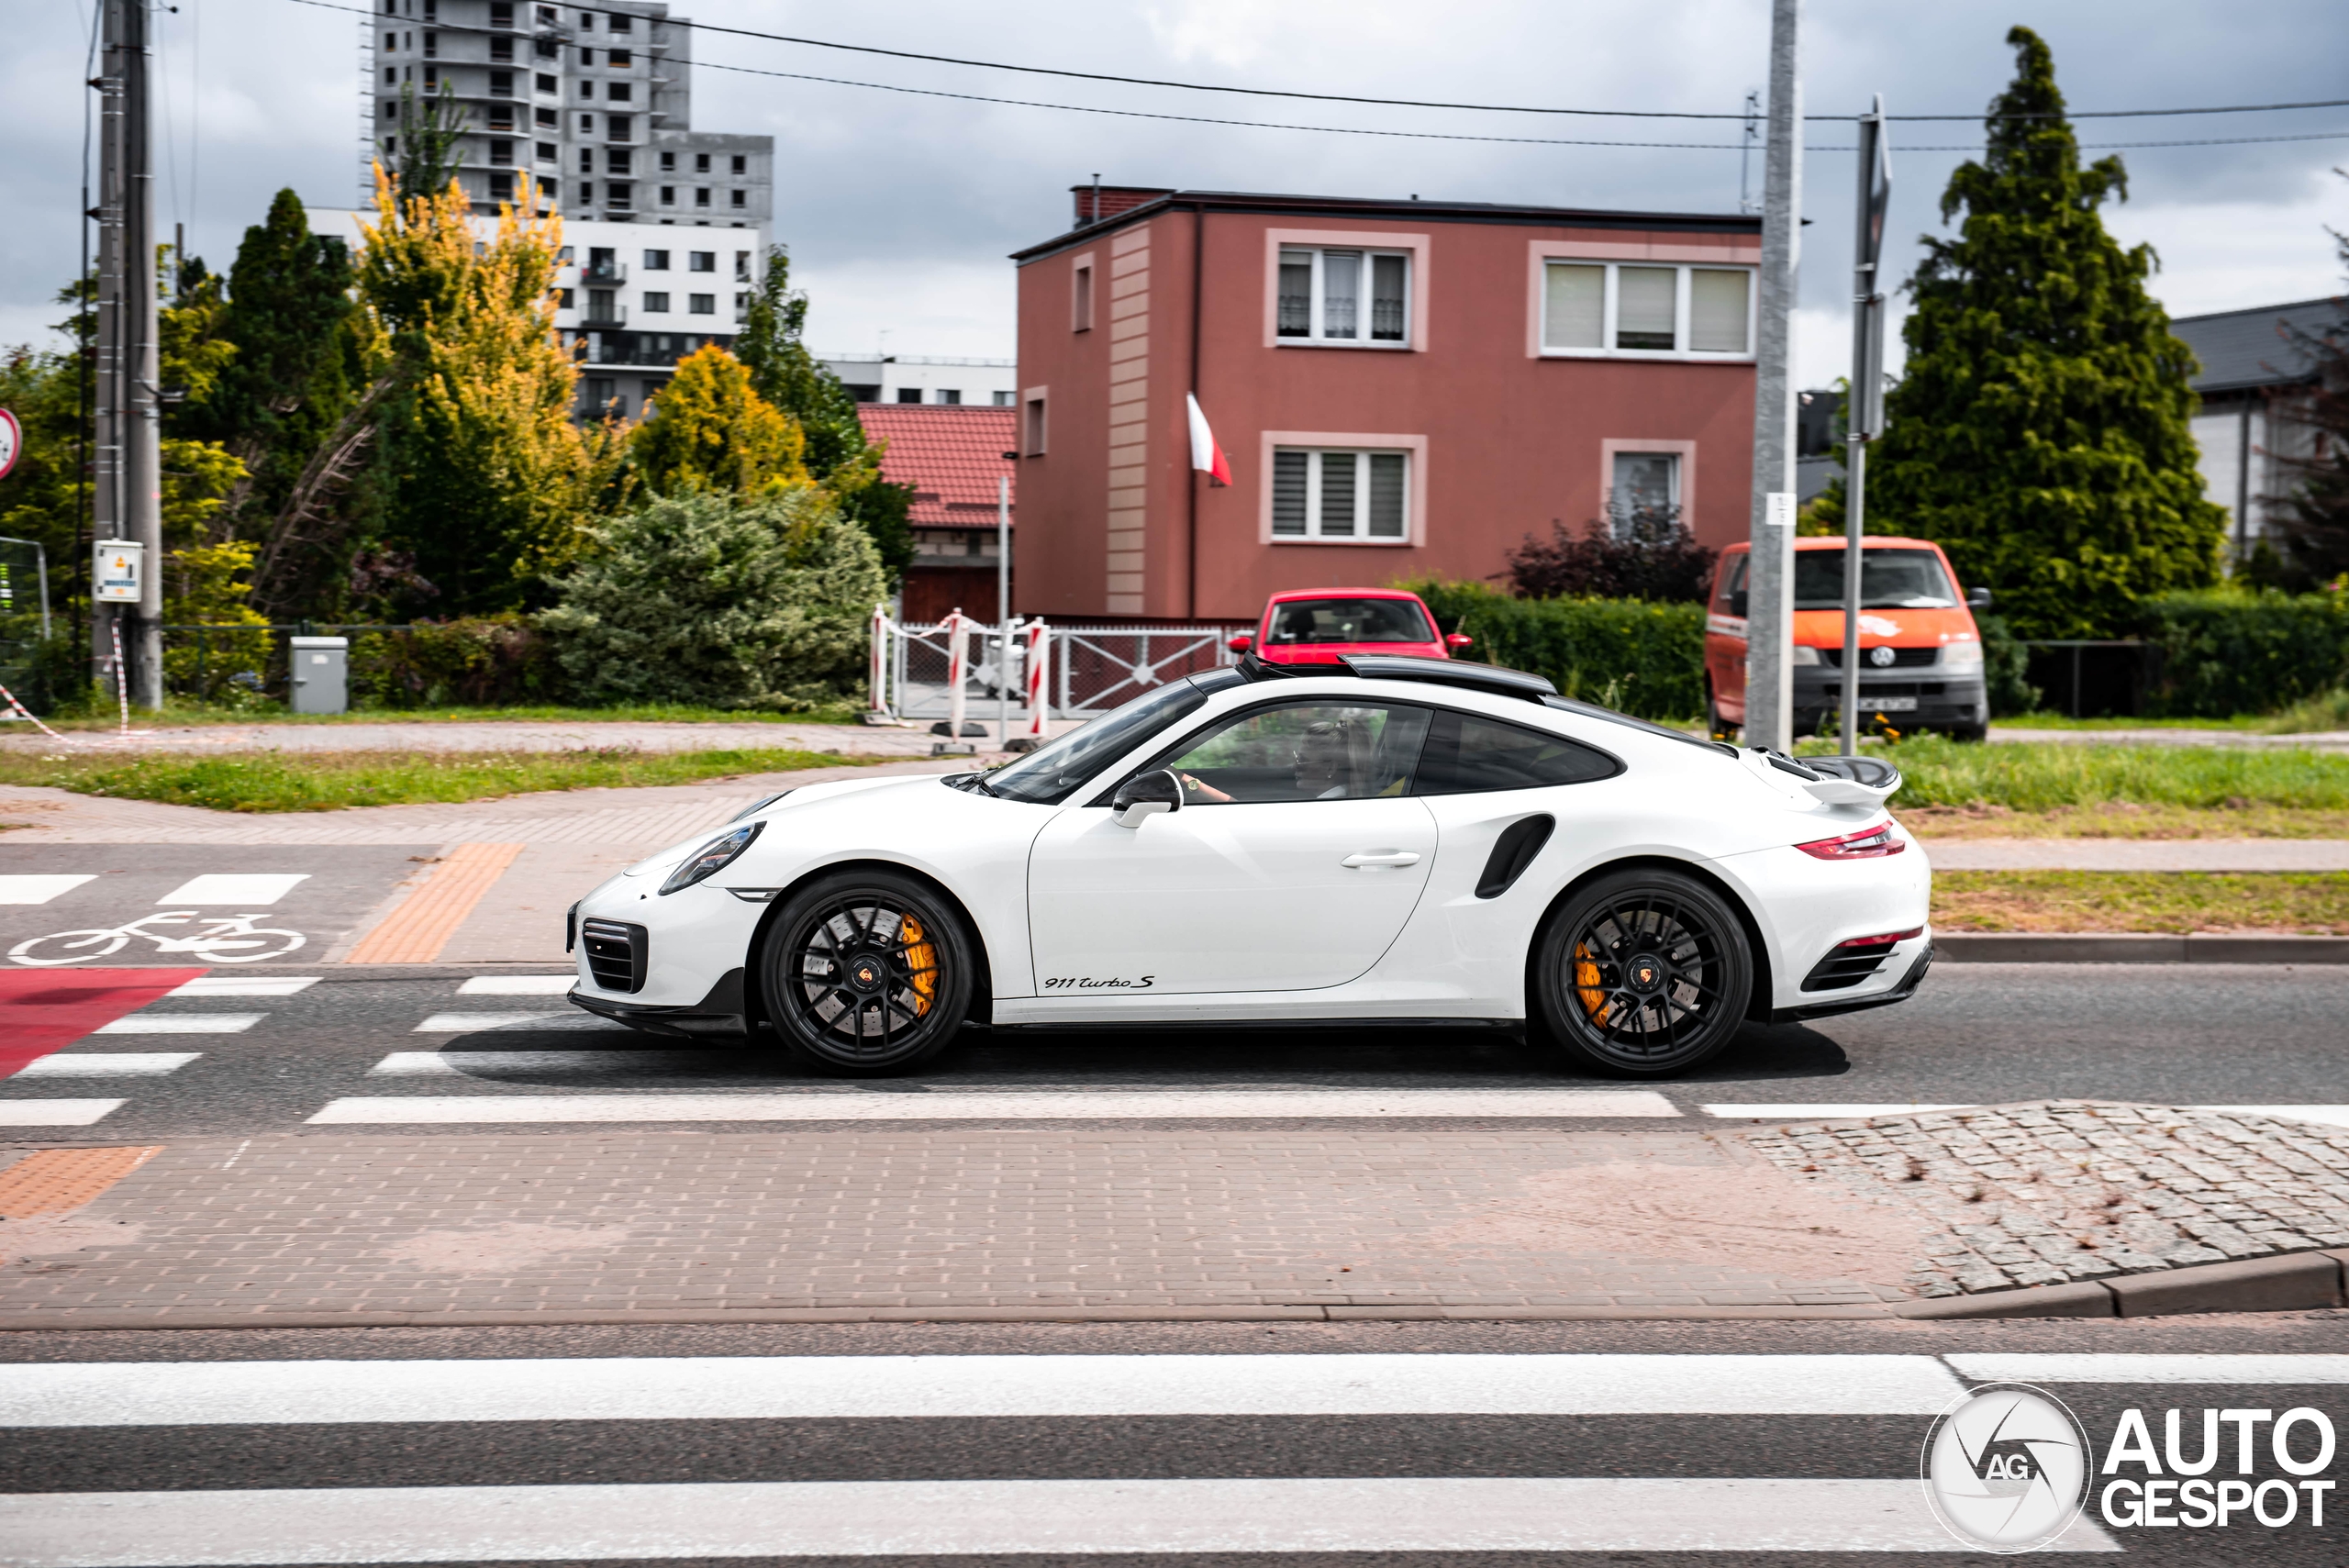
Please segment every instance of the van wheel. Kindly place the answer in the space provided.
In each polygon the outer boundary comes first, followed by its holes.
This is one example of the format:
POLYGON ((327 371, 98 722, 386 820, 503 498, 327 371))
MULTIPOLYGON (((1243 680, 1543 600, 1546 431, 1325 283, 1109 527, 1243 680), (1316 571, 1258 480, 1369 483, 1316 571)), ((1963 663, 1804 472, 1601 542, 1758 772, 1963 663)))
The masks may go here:
POLYGON ((1738 728, 1723 717, 1716 701, 1711 682, 1709 677, 1706 683, 1706 719, 1709 737, 1715 741, 1729 741, 1733 739, 1738 728))
POLYGON ((1954 726, 1948 732, 1951 739, 1958 742, 1979 743, 1987 741, 1987 725, 1954 726))

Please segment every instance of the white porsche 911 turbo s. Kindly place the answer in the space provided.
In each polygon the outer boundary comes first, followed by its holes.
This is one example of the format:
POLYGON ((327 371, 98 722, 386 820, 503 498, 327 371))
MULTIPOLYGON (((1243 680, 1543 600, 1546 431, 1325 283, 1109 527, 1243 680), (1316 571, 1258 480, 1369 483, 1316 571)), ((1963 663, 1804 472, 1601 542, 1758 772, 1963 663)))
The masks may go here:
POLYGON ((1358 654, 1333 665, 1242 663, 1178 679, 995 772, 839 781, 798 788, 609 880, 571 911, 580 1007, 656 1033, 732 1034, 769 1026, 807 1062, 843 1075, 905 1072, 939 1051, 961 1028, 1419 1021, 1530 1027, 1582 1066, 1641 1076, 1684 1071, 1720 1051, 1742 1021, 1810 1018, 1897 1002, 1914 993, 1931 961, 1927 858, 1884 807, 1899 774, 1876 758, 1804 760, 1709 741, 1564 697, 1542 677, 1471 662, 1358 654))

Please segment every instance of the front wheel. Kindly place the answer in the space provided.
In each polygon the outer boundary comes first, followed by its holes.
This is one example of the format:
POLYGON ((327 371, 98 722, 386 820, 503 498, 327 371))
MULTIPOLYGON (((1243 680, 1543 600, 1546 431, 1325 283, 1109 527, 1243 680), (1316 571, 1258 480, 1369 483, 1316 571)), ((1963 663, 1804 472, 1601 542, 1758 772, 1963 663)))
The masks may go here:
POLYGON ((1717 741, 1729 741, 1733 739, 1739 727, 1722 717, 1709 678, 1706 684, 1706 717, 1709 738, 1717 741))
POLYGON ((1742 923, 1718 893, 1693 878, 1669 870, 1642 868, 1602 877, 1575 893, 1550 919, 1538 944, 1533 985, 1541 1016, 1565 1053, 1581 1065, 1626 1075, 1659 1076, 1693 1068, 1723 1050, 1743 1019, 1753 985, 1753 957, 1742 923))
POLYGON ((842 1076, 877 1076, 907 1071, 936 1054, 955 1036, 970 1004, 974 982, 975 945, 957 914, 922 883, 893 873, 859 871, 825 877, 798 891, 777 914, 761 960, 770 1018, 795 1052, 820 1071, 842 1076))

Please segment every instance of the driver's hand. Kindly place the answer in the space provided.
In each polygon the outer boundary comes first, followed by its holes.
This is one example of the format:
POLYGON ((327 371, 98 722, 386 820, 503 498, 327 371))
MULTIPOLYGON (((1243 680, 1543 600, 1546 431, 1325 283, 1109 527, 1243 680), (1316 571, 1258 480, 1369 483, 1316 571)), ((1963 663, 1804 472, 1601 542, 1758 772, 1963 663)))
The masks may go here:
POLYGON ((1227 793, 1207 784, 1186 773, 1177 775, 1186 792, 1198 795, 1204 800, 1220 803, 1231 803, 1233 797, 1227 793))

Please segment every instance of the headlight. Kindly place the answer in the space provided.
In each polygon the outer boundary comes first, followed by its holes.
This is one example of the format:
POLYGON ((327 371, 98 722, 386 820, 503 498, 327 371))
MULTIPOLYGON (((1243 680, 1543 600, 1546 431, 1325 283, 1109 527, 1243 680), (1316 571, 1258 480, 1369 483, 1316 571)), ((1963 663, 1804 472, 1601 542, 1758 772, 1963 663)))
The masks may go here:
POLYGON ((1819 665, 1821 662, 1820 649, 1805 645, 1792 645, 1791 650, 1791 663, 1798 666, 1808 665, 1819 665))
POLYGON ((1984 668, 1984 651, 1980 642, 1952 642, 1943 646, 1941 651, 1941 665, 1946 671, 1961 673, 1979 673, 1984 668))
POLYGON ((690 855, 675 868, 657 891, 663 895, 699 883, 734 861, 758 836, 764 825, 763 821, 750 823, 733 829, 690 855))

